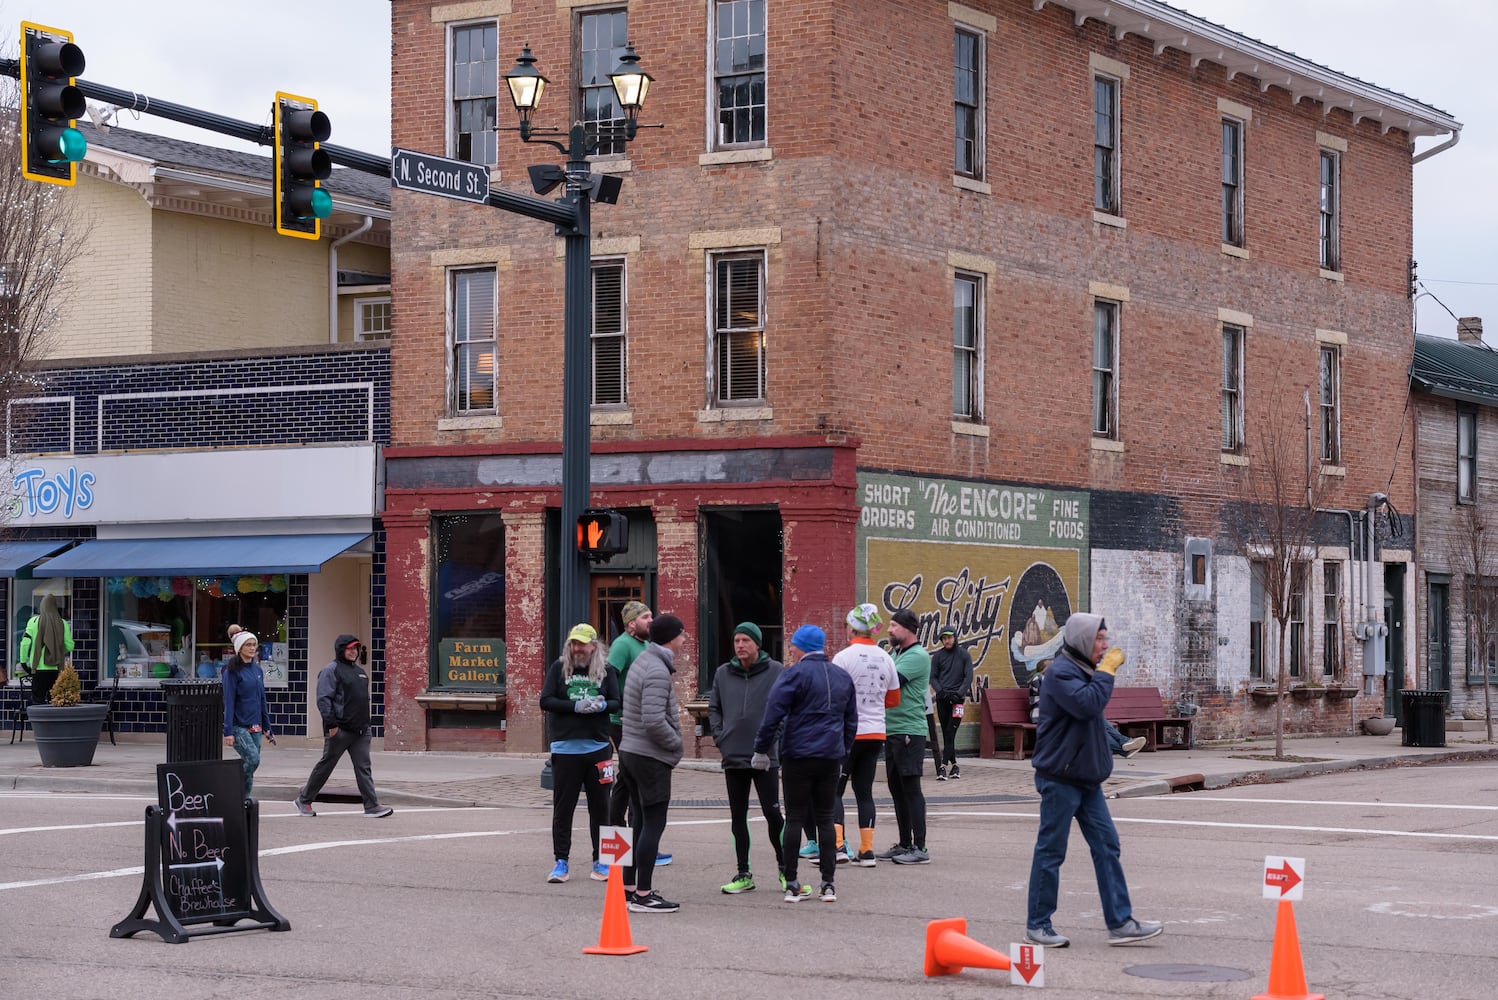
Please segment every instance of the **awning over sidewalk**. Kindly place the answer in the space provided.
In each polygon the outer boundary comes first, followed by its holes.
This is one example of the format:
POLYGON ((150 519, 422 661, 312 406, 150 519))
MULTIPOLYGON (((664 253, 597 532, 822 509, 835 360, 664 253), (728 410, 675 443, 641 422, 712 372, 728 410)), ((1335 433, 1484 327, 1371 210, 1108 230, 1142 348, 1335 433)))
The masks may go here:
POLYGON ((281 573, 316 573, 329 560, 369 537, 368 533, 230 536, 170 538, 108 539, 87 541, 35 567, 32 575, 42 577, 193 576, 281 573))
POLYGON ((0 542, 0 578, 14 578, 19 570, 72 544, 72 540, 61 540, 31 541, 16 541, 0 542))

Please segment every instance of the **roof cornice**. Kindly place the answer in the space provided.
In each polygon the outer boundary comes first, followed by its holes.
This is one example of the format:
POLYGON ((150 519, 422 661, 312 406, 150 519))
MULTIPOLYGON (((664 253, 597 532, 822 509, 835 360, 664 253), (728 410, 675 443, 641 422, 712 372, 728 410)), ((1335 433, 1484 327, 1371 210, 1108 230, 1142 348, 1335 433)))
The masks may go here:
POLYGON ((1048 3, 1071 11, 1079 28, 1089 18, 1110 25, 1116 41, 1133 34, 1152 43, 1156 57, 1170 47, 1190 56, 1193 69, 1204 60, 1224 67, 1229 81, 1240 75, 1257 79, 1261 93, 1274 87, 1288 92, 1292 105, 1307 99, 1321 103, 1325 115, 1336 109, 1348 112, 1355 126, 1365 119, 1377 122, 1383 134, 1397 128, 1412 136, 1459 135, 1463 125, 1448 113, 1409 97, 1338 72, 1154 0, 1031 0, 1033 10, 1041 11, 1048 3))

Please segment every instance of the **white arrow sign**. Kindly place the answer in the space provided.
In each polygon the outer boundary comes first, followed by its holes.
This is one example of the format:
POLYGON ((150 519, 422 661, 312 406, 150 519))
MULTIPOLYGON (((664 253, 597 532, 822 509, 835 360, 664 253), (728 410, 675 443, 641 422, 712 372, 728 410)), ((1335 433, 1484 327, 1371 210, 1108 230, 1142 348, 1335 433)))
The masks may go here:
POLYGON ((1268 899, 1298 901, 1302 899, 1304 887, 1305 859, 1299 858, 1292 858, 1280 856, 1266 856, 1263 877, 1263 896, 1268 899))
POLYGON ((632 842, 633 832, 630 827, 599 826, 600 862, 607 864, 628 865, 633 864, 633 846, 632 842))

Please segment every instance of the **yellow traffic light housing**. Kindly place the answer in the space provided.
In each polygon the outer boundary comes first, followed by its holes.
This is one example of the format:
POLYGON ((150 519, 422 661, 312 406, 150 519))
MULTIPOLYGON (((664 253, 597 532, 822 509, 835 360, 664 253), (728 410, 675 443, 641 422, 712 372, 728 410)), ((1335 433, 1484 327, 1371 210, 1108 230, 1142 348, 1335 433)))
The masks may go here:
POLYGON ((76 127, 76 120, 86 112, 86 99, 76 84, 76 77, 83 72, 86 62, 83 51, 74 42, 71 32, 22 21, 19 78, 21 88, 20 129, 22 174, 27 179, 68 186, 76 184, 77 163, 86 155, 87 141, 76 127))
POLYGON ((327 115, 317 110, 317 101, 277 91, 274 112, 274 191, 275 227, 279 234, 306 239, 320 239, 320 222, 331 214, 332 198, 320 183, 332 174, 330 155, 319 147, 331 135, 331 124, 327 115))

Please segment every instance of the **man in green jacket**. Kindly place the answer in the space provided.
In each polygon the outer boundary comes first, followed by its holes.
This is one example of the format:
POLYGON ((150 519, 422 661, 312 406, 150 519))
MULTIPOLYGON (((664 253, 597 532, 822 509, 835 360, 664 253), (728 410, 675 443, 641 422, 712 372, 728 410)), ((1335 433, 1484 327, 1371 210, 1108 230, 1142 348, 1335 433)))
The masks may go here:
POLYGON ((928 730, 925 709, 930 676, 930 656, 918 640, 919 620, 910 609, 901 609, 892 615, 889 630, 892 654, 900 681, 900 700, 898 705, 886 709, 885 719, 887 780, 899 832, 899 842, 876 857, 900 864, 929 864, 930 860, 926 842, 926 807, 921 785, 928 730))

